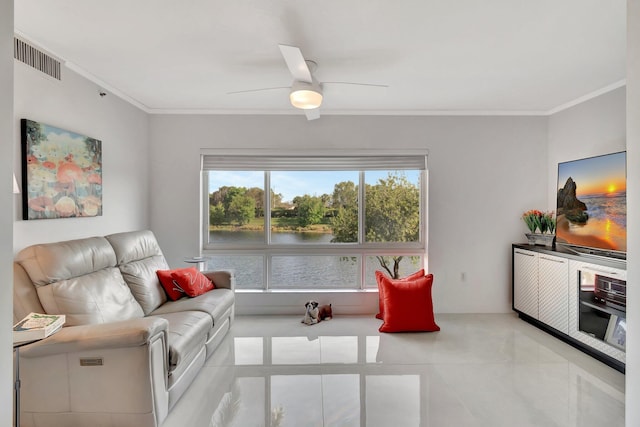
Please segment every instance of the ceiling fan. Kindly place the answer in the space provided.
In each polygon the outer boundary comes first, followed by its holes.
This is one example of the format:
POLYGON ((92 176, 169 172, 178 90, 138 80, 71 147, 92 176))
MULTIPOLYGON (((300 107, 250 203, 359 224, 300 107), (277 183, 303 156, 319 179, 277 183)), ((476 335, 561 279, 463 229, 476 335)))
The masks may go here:
POLYGON ((278 45, 288 68, 293 78, 293 81, 290 87, 277 87, 229 92, 227 94, 233 94, 253 92, 278 89, 290 89, 289 99, 294 108, 303 109, 308 120, 314 120, 320 117, 319 107, 321 106, 323 99, 323 86, 327 84, 341 84, 380 87, 386 88, 389 85, 347 82, 320 82, 315 78, 313 74, 317 68, 317 63, 313 61, 305 59, 301 51, 298 47, 281 44, 278 45))

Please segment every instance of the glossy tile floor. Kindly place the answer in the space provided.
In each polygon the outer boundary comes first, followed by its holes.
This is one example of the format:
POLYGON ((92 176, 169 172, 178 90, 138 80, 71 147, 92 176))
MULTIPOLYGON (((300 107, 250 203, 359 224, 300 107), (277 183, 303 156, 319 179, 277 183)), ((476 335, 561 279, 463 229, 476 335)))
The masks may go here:
POLYGON ((371 426, 382 427, 549 426, 602 427, 624 426, 624 376, 510 314, 490 315, 437 315, 436 319, 442 330, 435 333, 387 334, 377 332, 381 322, 370 316, 337 316, 332 320, 309 326, 300 323, 301 316, 239 316, 228 335, 170 414, 163 427, 286 427, 371 426))

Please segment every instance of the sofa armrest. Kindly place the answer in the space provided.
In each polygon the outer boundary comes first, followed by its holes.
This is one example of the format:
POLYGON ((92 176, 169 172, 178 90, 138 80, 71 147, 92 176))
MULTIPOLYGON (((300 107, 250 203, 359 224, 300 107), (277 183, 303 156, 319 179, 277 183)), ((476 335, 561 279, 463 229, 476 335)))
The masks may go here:
POLYGON ((203 271, 203 274, 212 280, 217 288, 223 288, 233 290, 235 289, 235 276, 232 270, 221 270, 217 271, 203 271))
MULTIPOLYGON (((164 421, 169 411, 167 321, 160 318, 139 318, 120 322, 66 327, 46 339, 20 348, 21 411, 26 420, 39 420, 48 425, 55 420, 56 425, 111 425, 156 427, 164 421)), ((32 421, 27 425, 36 425, 32 421)))
POLYGON ((60 354, 103 349, 134 347, 147 345, 160 334, 167 334, 168 320, 155 317, 148 317, 108 323, 65 327, 53 335, 45 339, 23 347, 20 351, 21 358, 32 358, 60 354))

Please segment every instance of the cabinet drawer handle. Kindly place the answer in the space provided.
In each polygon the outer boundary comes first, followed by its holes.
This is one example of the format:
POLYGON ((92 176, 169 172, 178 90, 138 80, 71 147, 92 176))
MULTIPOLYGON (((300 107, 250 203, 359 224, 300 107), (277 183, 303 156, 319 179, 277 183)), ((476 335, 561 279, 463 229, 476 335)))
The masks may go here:
POLYGON ((517 251, 516 252, 517 254, 526 255, 524 256, 534 257, 535 255, 533 254, 525 253, 517 251))
POLYGON ((565 262, 565 260, 551 259, 552 258, 543 257, 539 257, 542 259, 558 263, 564 264, 565 262))

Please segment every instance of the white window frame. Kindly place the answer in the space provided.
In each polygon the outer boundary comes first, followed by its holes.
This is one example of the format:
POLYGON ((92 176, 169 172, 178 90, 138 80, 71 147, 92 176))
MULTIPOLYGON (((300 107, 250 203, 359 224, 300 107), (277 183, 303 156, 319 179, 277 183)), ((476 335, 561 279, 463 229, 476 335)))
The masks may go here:
MULTIPOLYGON (((359 263, 358 286, 346 290, 367 290, 365 275, 367 256, 386 255, 421 256, 422 266, 427 270, 428 192, 428 153, 424 150, 368 150, 364 156, 362 152, 344 151, 304 151, 296 152, 289 151, 232 149, 222 150, 202 149, 201 154, 201 210, 200 221, 201 227, 200 246, 203 255, 212 256, 250 255, 263 257, 263 287, 249 290, 254 291, 271 291, 271 258, 275 256, 316 255, 349 256, 357 257, 359 263), (322 244, 291 245, 268 243, 270 232, 270 200, 268 196, 271 186, 269 173, 265 173, 264 187, 265 195, 265 239, 263 243, 247 244, 231 244, 227 243, 223 246, 208 243, 209 229, 209 197, 210 191, 207 172, 214 169, 204 169, 204 163, 207 156, 245 157, 253 162, 262 157, 346 158, 351 157, 374 157, 382 160, 406 157, 424 157, 424 167, 421 171, 420 180, 420 210, 421 214, 419 234, 419 240, 415 242, 364 242, 364 171, 357 168, 340 169, 359 171, 358 224, 358 243, 322 244)), ((317 286, 314 290, 344 290, 331 287, 317 286)), ((394 170, 393 162, 389 161, 388 170, 394 170)), ((287 291, 292 289, 274 288, 272 289, 287 291)), ((239 170, 229 166, 228 170, 239 170)), ((246 169, 253 170, 265 171, 265 169, 246 169)))

